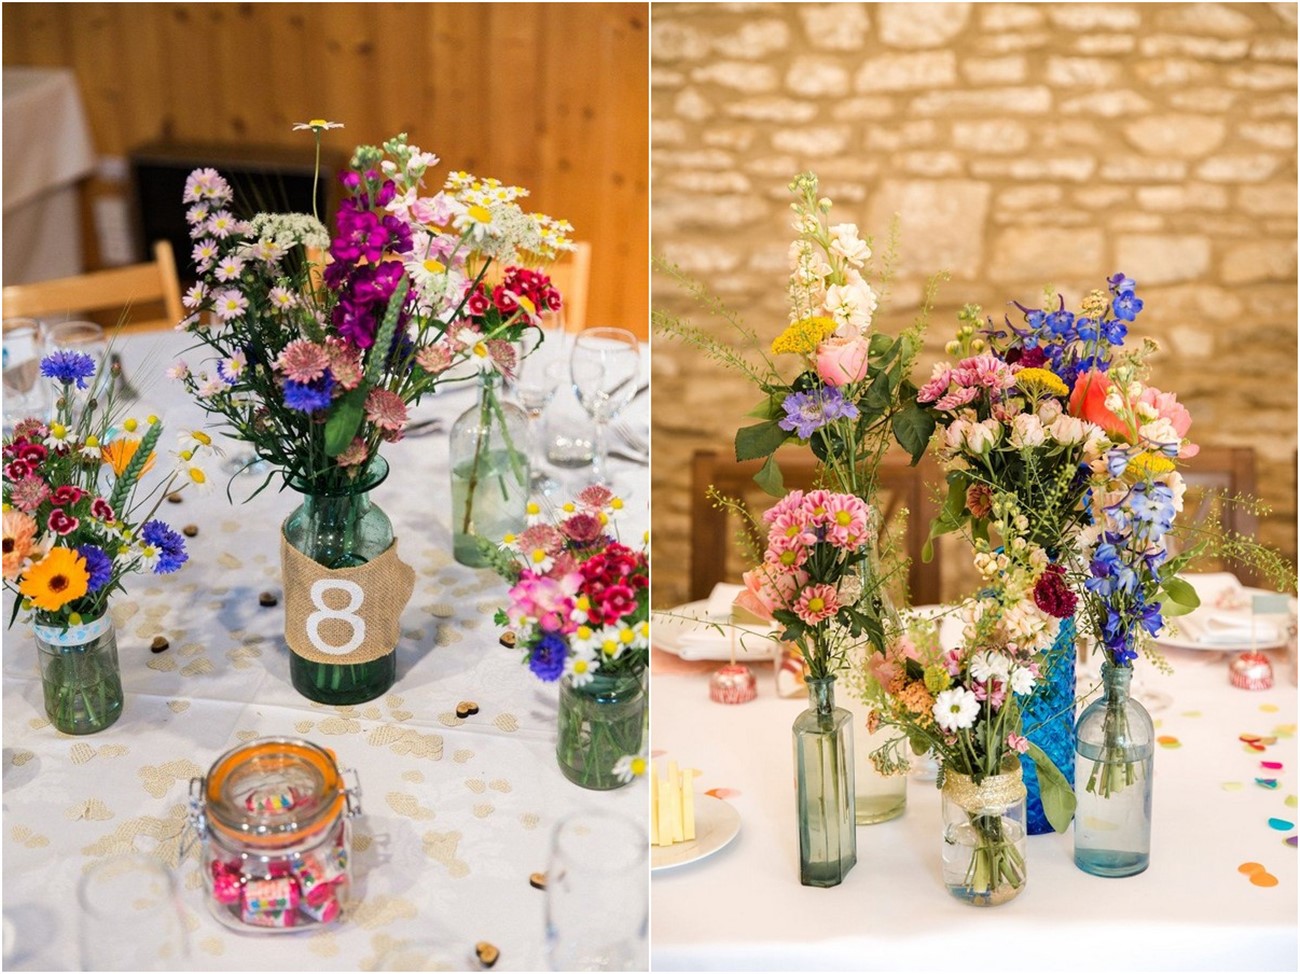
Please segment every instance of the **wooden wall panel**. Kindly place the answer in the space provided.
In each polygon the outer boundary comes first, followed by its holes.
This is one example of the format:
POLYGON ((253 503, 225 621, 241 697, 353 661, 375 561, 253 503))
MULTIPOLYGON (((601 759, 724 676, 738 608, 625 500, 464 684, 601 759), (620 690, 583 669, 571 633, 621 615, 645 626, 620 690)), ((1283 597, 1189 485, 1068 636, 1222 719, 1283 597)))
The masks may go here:
POLYGON ((290 131, 292 123, 319 116, 344 122, 346 129, 326 136, 338 149, 380 140, 404 130, 416 144, 443 157, 435 179, 454 167, 530 187, 532 208, 567 218, 594 247, 589 322, 621 325, 645 337, 648 323, 648 9, 646 4, 274 3, 16 3, 3 5, 3 64, 71 67, 79 78, 98 152, 105 156, 125 156, 132 147, 154 140, 241 143, 297 148, 310 157, 311 136, 290 131))

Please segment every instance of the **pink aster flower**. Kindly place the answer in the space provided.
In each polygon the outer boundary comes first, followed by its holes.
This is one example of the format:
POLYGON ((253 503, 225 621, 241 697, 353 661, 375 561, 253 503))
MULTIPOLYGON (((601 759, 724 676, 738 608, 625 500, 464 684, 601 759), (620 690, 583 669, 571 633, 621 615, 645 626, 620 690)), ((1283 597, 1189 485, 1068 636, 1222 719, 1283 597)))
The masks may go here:
POLYGON ((404 428, 408 420, 406 404, 398 394, 386 389, 374 388, 367 394, 364 406, 366 418, 384 430, 399 431, 404 428))
POLYGON ((208 294, 208 289, 206 283, 200 282, 190 287, 186 292, 182 299, 182 303, 185 308, 192 310, 199 308, 208 294))
POLYGON ((422 347, 416 352, 415 361, 422 369, 432 375, 440 374, 451 366, 453 357, 450 349, 447 345, 441 343, 422 347))
POLYGON ((219 252, 216 241, 210 238, 204 238, 196 243, 192 251, 192 259, 200 273, 206 273, 211 267, 219 252))
POLYGON ((229 321, 241 317, 248 307, 248 299, 240 292, 232 288, 226 288, 214 295, 214 310, 217 316, 224 321, 229 321))
POLYGON ((229 255, 219 261, 214 275, 219 281, 226 282, 239 279, 244 267, 244 261, 237 256, 229 255))
POLYGON ((365 462, 368 457, 368 451, 364 440, 356 436, 351 443, 336 458, 336 462, 339 466, 348 467, 357 466, 365 462))
POLYGON ((793 607, 795 614, 808 625, 815 625, 834 615, 840 607, 836 590, 833 586, 826 584, 816 584, 803 591, 793 607))
POLYGON ((172 380, 183 380, 190 375, 190 370, 187 364, 182 360, 178 360, 175 364, 166 370, 166 377, 172 380))
POLYGON ((79 525, 79 519, 70 516, 61 509, 56 508, 50 514, 46 523, 49 530, 59 535, 64 536, 77 529, 79 525))
POLYGON ((362 375, 361 353, 359 349, 341 339, 329 336, 326 340, 326 349, 329 359, 329 368, 335 380, 342 389, 350 391, 359 385, 362 375))
POLYGON ((30 513, 35 511, 50 495, 50 489, 43 479, 35 476, 28 476, 10 486, 10 502, 19 510, 30 513))
POLYGON ((330 364, 330 356, 326 349, 319 345, 304 339, 298 339, 289 343, 282 351, 274 363, 276 367, 287 379, 300 383, 309 383, 321 377, 330 364))
POLYGON ((578 503, 591 510, 597 511, 602 510, 610 504, 614 495, 609 489, 602 485, 594 484, 583 489, 577 496, 578 503))

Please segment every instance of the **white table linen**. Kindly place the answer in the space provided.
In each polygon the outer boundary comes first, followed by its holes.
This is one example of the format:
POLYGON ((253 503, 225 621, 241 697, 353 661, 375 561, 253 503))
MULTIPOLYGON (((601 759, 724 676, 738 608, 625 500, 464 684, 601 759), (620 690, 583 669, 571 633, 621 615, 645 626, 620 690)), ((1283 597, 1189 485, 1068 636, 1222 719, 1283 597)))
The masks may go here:
MULTIPOLYGON (((1174 676, 1140 670, 1141 691, 1170 702, 1153 714, 1159 735, 1176 738, 1179 747, 1156 747, 1151 868, 1136 877, 1102 880, 1075 868, 1071 834, 1028 837, 1028 885, 1016 899, 995 909, 972 908, 949 896, 941 880, 940 797, 932 782, 909 780, 907 809, 899 820, 858 828, 858 862, 841 886, 828 890, 800 886, 790 727, 807 700, 776 698, 771 664, 752 664, 759 678, 759 699, 737 707, 714 704, 707 697, 708 664, 686 664, 653 653, 652 718, 655 752, 702 771, 696 790, 730 789, 741 818, 740 834, 728 847, 696 863, 652 875, 652 968, 656 970, 923 970, 946 971, 1295 970, 1297 951, 1296 849, 1283 843, 1295 830, 1296 758, 1295 736, 1281 737, 1263 752, 1248 752, 1238 735, 1296 729, 1296 692, 1284 654, 1272 654, 1278 683, 1270 691, 1246 692, 1228 685, 1226 653, 1168 650, 1174 676), (1280 881, 1272 889, 1252 885, 1237 866, 1257 861, 1280 881), (1279 779, 1277 791, 1256 785, 1256 777, 1279 779), (1293 823, 1287 832, 1268 827, 1270 817, 1293 823), (1260 760, 1283 762, 1282 771, 1261 770, 1260 760)), ((836 702, 852 707, 840 687, 836 702)), ((1080 692, 1092 684, 1081 670, 1080 692)))
POLYGON ((3 69, 3 283, 10 284, 38 281, 79 274, 83 269, 80 203, 76 183, 94 172, 96 156, 75 73, 70 68, 16 67, 3 69))
MULTIPOLYGON (((131 576, 113 608, 126 701, 121 718, 108 730, 82 739, 58 734, 45 718, 32 636, 21 623, 4 633, 4 903, 6 969, 70 969, 78 965, 76 885, 85 867, 110 853, 136 849, 176 865, 190 930, 188 969, 372 969, 391 939, 442 937, 470 964, 474 942, 486 939, 501 949, 498 971, 544 968, 544 893, 529 886, 529 873, 546 870, 552 828, 562 816, 583 808, 606 808, 646 822, 645 783, 605 793, 587 791, 563 779, 554 754, 558 685, 539 682, 521 662, 521 651, 502 648, 492 614, 506 600, 506 584, 491 572, 459 566, 452 556, 446 432, 387 446, 391 475, 371 496, 393 521, 401 557, 417 571, 416 590, 403 615, 397 683, 385 697, 351 708, 312 704, 291 688, 281 611, 258 605, 259 591, 279 591, 278 527, 300 498, 271 488, 247 504, 228 504, 223 481, 205 496, 186 491, 182 504, 163 503, 158 514, 175 528, 194 523, 201 533, 188 541, 189 563, 174 577, 131 576), (361 901, 344 924, 305 935, 261 936, 232 933, 206 910, 195 853, 179 861, 190 777, 206 773, 215 757, 245 740, 270 735, 303 737, 335 750, 341 766, 358 769, 365 809, 354 830, 354 887, 361 901), (481 712, 463 721, 453 713, 461 700, 477 701, 481 712), (158 634, 171 641, 168 651, 152 655, 149 642, 158 634)), ((193 341, 184 334, 162 333, 118 340, 126 371, 144 395, 135 413, 157 412, 167 423, 166 446, 182 428, 202 426, 203 414, 161 371, 193 341)), ((616 482, 632 486, 621 537, 638 545, 647 526, 648 475, 644 467, 615 463, 616 482)), ((428 398, 417 414, 452 419, 473 402, 470 386, 428 398)), ((555 472, 572 493, 584 485, 585 470, 555 472)), ((646 425, 645 398, 630 409, 630 422, 646 425)), ((261 480, 243 475, 233 489, 244 496, 261 480)))

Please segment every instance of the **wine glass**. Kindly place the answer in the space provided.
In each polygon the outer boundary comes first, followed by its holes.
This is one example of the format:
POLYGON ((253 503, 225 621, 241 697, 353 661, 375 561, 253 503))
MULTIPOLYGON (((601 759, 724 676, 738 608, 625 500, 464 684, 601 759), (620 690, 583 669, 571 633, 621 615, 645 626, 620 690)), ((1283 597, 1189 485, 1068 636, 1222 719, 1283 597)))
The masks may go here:
POLYGON ((588 328, 577 335, 570 361, 571 377, 575 394, 595 423, 595 442, 592 476, 592 483, 609 485, 608 462, 607 426, 635 396, 640 375, 640 349, 636 336, 624 329, 604 327, 588 328))
POLYGON ((3 419, 4 435, 8 437, 17 421, 29 417, 46 420, 49 408, 48 384, 40 380, 40 361, 42 357, 44 341, 40 322, 31 318, 11 318, 3 320, 3 392, 4 402, 3 419))
POLYGON ((183 969, 187 948, 184 920, 176 883, 171 870, 157 858, 139 854, 114 855, 89 867, 79 882, 81 970, 163 971, 183 969))
POLYGON ((531 491, 544 496, 558 489, 559 483, 542 469, 545 453, 541 439, 541 416, 554 397, 564 375, 565 331, 560 313, 542 315, 540 328, 525 335, 519 346, 519 364, 513 386, 516 397, 528 416, 531 491))
POLYGON ((639 823, 617 813, 594 809, 574 813, 559 822, 553 835, 546 887, 546 945, 550 969, 556 971, 647 970, 648 889, 645 879, 649 849, 646 831, 639 823))

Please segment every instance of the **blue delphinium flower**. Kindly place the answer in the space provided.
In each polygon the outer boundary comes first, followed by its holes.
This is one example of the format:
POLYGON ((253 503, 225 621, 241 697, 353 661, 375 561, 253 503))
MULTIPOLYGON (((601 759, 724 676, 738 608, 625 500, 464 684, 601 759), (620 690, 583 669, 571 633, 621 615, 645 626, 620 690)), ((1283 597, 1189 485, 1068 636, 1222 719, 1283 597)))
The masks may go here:
POLYGON ((41 362, 40 369, 42 375, 60 382, 66 385, 75 382, 78 389, 86 389, 86 381, 95 373, 95 363, 92 357, 82 352, 59 351, 46 356, 41 362))
POLYGON ((1113 291, 1117 293, 1130 293, 1134 291, 1136 287, 1136 282, 1129 278, 1120 271, 1111 277, 1107 278, 1108 284, 1113 291))
POLYGON ((111 578, 113 566, 113 561, 100 547, 92 545, 82 545, 77 547, 77 552, 83 557, 88 575, 87 590, 89 594, 99 591, 111 578))
POLYGON ((1120 320, 1111 319, 1102 321, 1100 328, 1101 335, 1110 345, 1122 345, 1127 335, 1127 326, 1120 320))
POLYGON ((563 671, 568 652, 568 647, 563 637, 554 633, 545 633, 532 648, 528 664, 531 671, 542 680, 549 682, 557 680, 563 671))
POLYGON ((284 386, 284 395, 285 405, 292 409, 306 413, 312 413, 329 407, 335 382, 331 373, 327 369, 321 377, 309 383, 303 383, 287 380, 284 386))
POLYGON ((155 574, 166 574, 174 572, 182 566, 188 558, 182 536, 168 527, 163 521, 152 520, 143 525, 140 533, 146 542, 158 550, 159 559, 153 570, 155 574))
POLYGON ((1173 491, 1168 485, 1161 483, 1138 483, 1133 486, 1127 498, 1127 503, 1135 520, 1143 526, 1138 532, 1148 541, 1156 541, 1170 530, 1176 513, 1174 505, 1173 491))
POLYGON ((1069 336, 1074 324, 1074 314, 1063 308, 1046 316, 1046 325, 1053 335, 1059 337, 1069 336))
POLYGON ((840 389, 833 387, 824 387, 804 392, 790 394, 782 404, 787 416, 778 422, 780 428, 795 432, 800 439, 809 439, 814 432, 834 420, 842 418, 856 419, 859 414, 856 405, 847 400, 840 389))
POLYGON ((1117 317, 1125 321, 1133 321, 1143 308, 1144 302, 1131 291, 1122 291, 1113 298, 1112 309, 1117 317))

